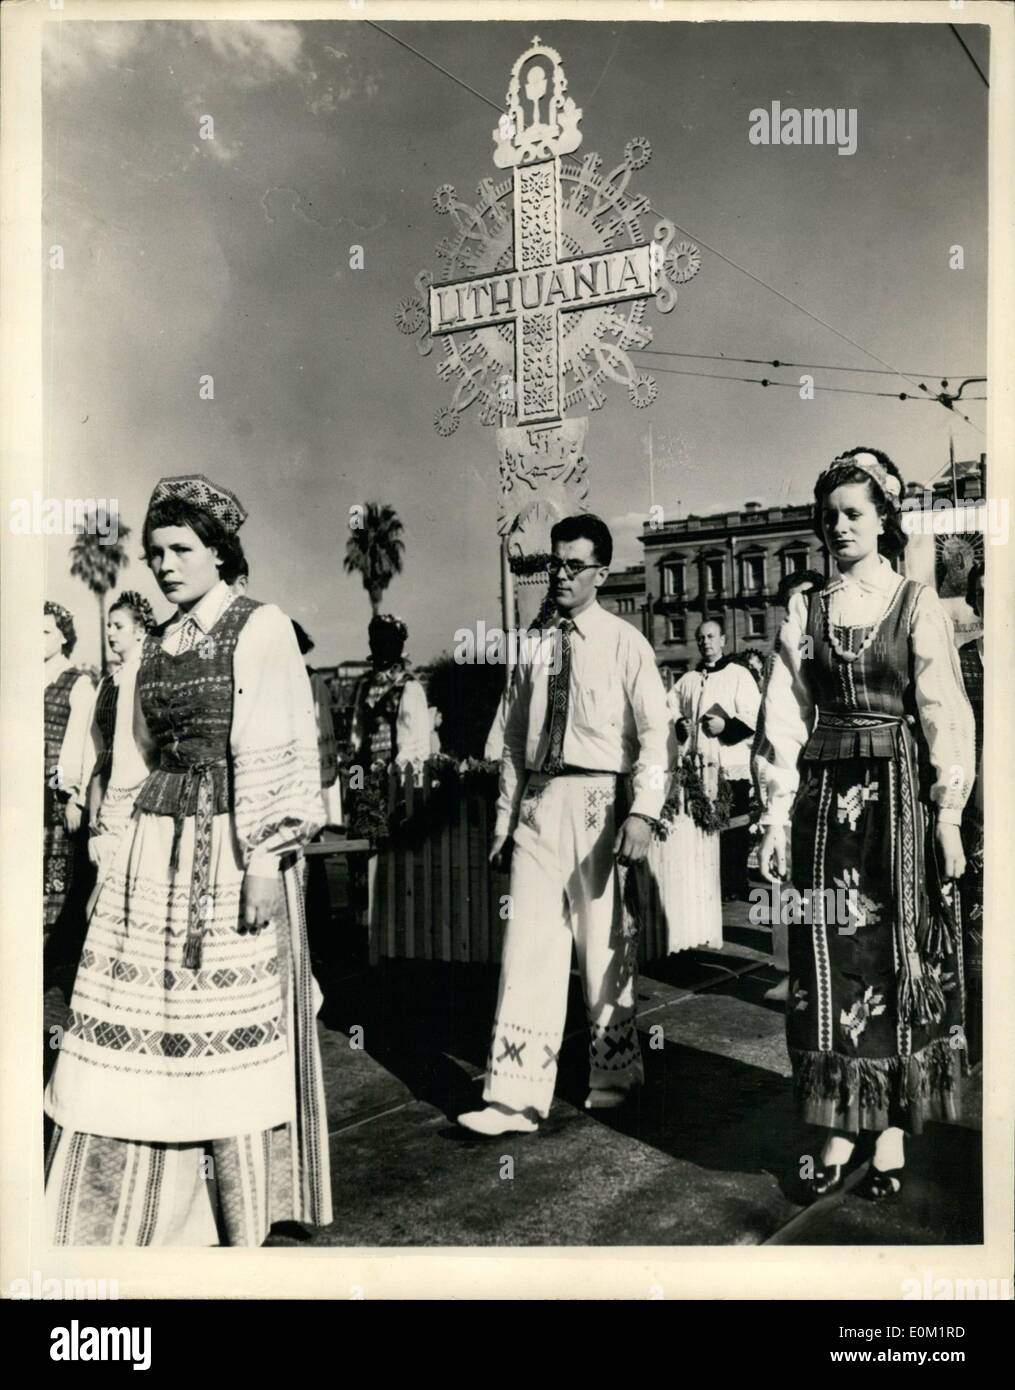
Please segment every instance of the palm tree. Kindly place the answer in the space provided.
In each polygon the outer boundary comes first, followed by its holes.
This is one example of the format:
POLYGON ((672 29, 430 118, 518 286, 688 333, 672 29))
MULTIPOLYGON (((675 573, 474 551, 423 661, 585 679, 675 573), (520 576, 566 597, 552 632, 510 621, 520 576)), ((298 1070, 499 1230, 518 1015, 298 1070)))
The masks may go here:
POLYGON ((128 562, 123 543, 130 534, 130 529, 117 518, 113 519, 98 513, 94 526, 76 525, 76 537, 71 547, 71 575, 82 580, 98 598, 100 613, 100 646, 102 673, 107 671, 105 631, 105 596, 115 585, 119 572, 128 562))
POLYGON ((373 614, 378 614, 384 592, 395 575, 401 573, 404 544, 401 538, 403 526, 392 506, 370 501, 358 519, 350 522, 351 532, 347 542, 344 567, 347 574, 361 574, 363 586, 369 596, 373 614))

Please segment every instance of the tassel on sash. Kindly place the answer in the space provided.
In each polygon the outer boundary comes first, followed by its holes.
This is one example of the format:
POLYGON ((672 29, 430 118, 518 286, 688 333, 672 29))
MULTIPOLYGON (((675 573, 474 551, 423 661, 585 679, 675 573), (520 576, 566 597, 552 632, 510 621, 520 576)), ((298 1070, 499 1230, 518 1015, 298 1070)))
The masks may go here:
POLYGON ((186 769, 186 783, 175 813, 170 868, 174 874, 178 871, 180 846, 191 782, 197 779, 197 796, 192 870, 188 906, 188 924, 183 959, 184 969, 199 970, 202 958, 203 937, 212 912, 209 891, 212 826, 214 815, 214 789, 213 764, 192 765, 186 769))
POLYGON ((281 866, 289 933, 289 970, 282 972, 291 1081, 293 1188, 296 1219, 318 1226, 328 1226, 333 1219, 326 1105, 319 1048, 316 1044, 316 986, 310 966, 305 917, 302 855, 287 854, 281 866))
MULTIPOLYGON (((927 968, 929 955, 926 942, 929 930, 926 924, 921 928, 921 874, 924 863, 924 826, 919 810, 913 743, 900 723, 893 767, 894 812, 898 817, 899 830, 895 864, 897 913, 895 926, 899 969, 897 984, 897 1006, 899 1018, 910 1026, 935 1024, 945 1015, 946 1003, 940 981, 927 968), (918 934, 926 939, 922 944, 918 934)), ((931 914, 926 904, 923 916, 929 921, 931 914)))

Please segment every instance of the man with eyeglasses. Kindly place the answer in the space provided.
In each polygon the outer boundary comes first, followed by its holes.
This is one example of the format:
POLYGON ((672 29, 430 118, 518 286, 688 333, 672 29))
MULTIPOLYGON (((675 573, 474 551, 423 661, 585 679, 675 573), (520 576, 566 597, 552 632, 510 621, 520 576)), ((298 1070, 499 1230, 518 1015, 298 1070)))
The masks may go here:
POLYGON ((602 609, 596 600, 612 560, 612 536, 601 518, 584 514, 561 519, 551 530, 550 590, 558 612, 552 626, 523 642, 507 706, 498 808, 490 861, 511 871, 509 916, 503 948, 499 994, 484 1090, 485 1108, 458 1116, 461 1126, 482 1135, 535 1131, 552 1102, 566 1013, 572 942, 575 947, 590 1031, 588 1109, 613 1108, 644 1078, 635 1018, 636 928, 624 910, 624 874, 617 869, 643 861, 665 798, 668 720, 665 692, 649 642, 629 624, 602 609))

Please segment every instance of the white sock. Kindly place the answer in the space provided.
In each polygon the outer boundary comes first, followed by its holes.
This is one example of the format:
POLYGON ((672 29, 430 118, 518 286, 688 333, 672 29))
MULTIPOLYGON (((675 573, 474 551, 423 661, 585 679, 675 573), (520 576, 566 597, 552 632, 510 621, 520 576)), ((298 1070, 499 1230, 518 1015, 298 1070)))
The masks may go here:
POLYGON ((903 1167, 905 1162, 904 1139, 904 1132, 901 1128, 891 1127, 882 1132, 877 1138, 872 1166, 877 1170, 883 1172, 903 1167))
POLYGON ((855 1143, 855 1136, 844 1134, 832 1133, 826 1142, 822 1156, 822 1165, 827 1166, 840 1166, 847 1163, 852 1154, 855 1143))

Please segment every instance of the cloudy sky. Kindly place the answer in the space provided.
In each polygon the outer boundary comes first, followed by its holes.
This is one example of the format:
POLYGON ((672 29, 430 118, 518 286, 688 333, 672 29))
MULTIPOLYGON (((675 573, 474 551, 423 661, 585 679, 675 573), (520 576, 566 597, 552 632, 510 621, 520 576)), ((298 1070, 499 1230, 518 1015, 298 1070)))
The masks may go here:
MULTIPOLYGON (((532 26, 498 22, 389 24, 383 27, 453 74, 447 76, 362 19, 344 22, 52 23, 44 49, 44 242, 64 247, 65 269, 47 273, 45 295, 46 495, 115 498, 133 533, 124 584, 157 594, 136 546, 148 492, 160 475, 198 470, 234 488, 251 511, 243 533, 257 597, 277 602, 315 635, 319 664, 364 654, 367 596, 341 569, 350 506, 376 498, 394 505, 406 526, 407 562, 385 605, 409 622, 411 656, 422 663, 452 645, 455 627, 499 617, 495 437, 471 410, 448 440, 432 424, 453 391, 394 325, 394 312, 449 227, 433 210, 434 189, 449 181, 469 200, 480 178, 493 176, 491 131, 514 59, 531 43, 532 26), (214 376, 214 401, 198 398, 201 375, 214 376), (364 268, 350 269, 351 245, 363 246, 364 268), (200 139, 200 120, 211 115, 215 139, 200 139)), ((885 361, 928 382, 985 372, 987 89, 945 25, 547 23, 539 36, 562 53, 571 95, 583 110, 584 145, 614 167, 631 137, 648 138, 654 154, 630 189, 729 260, 702 249, 702 268, 667 318, 649 308, 656 349, 839 367, 880 365, 727 263, 737 263, 885 361), (749 112, 771 105, 856 108, 859 146, 851 157, 826 147, 752 146, 749 112), (949 247, 963 247, 964 270, 949 269, 949 247)), ((910 478, 927 479, 946 463, 950 428, 961 458, 985 450, 983 404, 968 406, 972 427, 935 405, 827 392, 802 402, 796 392, 655 371, 659 399, 637 412, 616 384, 590 422, 591 502, 616 528, 619 564, 641 558, 635 536, 649 502, 646 433, 653 424, 656 500, 673 512, 807 497, 817 469, 842 449, 863 442, 887 449, 910 478)), ((82 659, 98 656, 96 602, 67 572, 67 538, 48 540, 49 592, 78 614, 82 659)), ((757 367, 643 355, 640 365, 761 377, 757 367)), ((896 378, 815 371, 816 383, 891 391, 912 389, 896 378)), ((969 47, 987 65, 986 30, 964 30, 969 47)))

